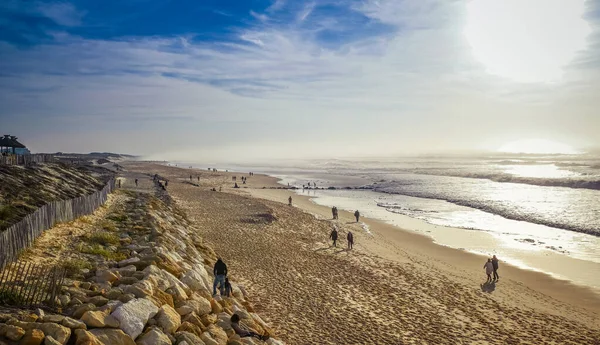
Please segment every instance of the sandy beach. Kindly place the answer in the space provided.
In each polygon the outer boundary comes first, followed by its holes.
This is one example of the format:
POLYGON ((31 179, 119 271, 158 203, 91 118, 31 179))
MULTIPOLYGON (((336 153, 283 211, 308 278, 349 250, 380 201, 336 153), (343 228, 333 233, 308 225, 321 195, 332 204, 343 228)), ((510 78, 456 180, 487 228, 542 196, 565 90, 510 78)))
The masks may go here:
POLYGON ((204 238, 228 264, 232 276, 245 285, 257 310, 275 326, 278 337, 291 344, 597 344, 600 337, 600 296, 597 291, 556 279, 544 274, 501 264, 498 283, 485 285, 484 257, 435 244, 428 238, 375 220, 363 219, 371 232, 367 232, 346 212, 340 212, 340 219, 335 222, 341 230, 338 247, 332 247, 328 237, 333 224, 330 209, 313 203, 309 198, 293 195, 294 207, 288 207, 287 201, 290 191, 279 189, 275 178, 257 175, 248 178, 247 184, 241 184, 240 173, 210 172, 137 162, 124 164, 127 170, 161 175, 169 179, 168 192, 184 210, 204 238), (346 250, 346 233, 352 231, 355 238, 354 250, 346 250), (232 176, 238 176, 239 189, 233 189, 232 176))

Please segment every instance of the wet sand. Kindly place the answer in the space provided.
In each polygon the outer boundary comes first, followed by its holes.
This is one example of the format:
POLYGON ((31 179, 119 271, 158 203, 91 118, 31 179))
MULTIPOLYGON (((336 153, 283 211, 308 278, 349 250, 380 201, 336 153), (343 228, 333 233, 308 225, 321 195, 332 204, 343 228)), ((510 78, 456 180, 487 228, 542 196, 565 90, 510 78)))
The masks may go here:
POLYGON ((278 334, 290 344, 450 344, 464 343, 483 344, 521 343, 526 344, 595 344, 600 337, 600 297, 596 292, 546 275, 502 264, 499 273, 502 278, 495 284, 484 285, 483 257, 466 252, 437 245, 428 238, 378 221, 365 219, 371 233, 366 233, 348 212, 341 212, 337 224, 341 228, 339 246, 334 248, 327 239, 332 225, 330 209, 313 203, 306 197, 294 195, 294 207, 286 206, 290 191, 264 188, 276 186, 276 178, 255 175, 244 186, 238 178, 239 189, 233 189, 232 173, 214 173, 139 163, 125 165, 127 169, 157 173, 170 178, 168 191, 186 212, 204 237, 229 264, 231 273, 238 281, 243 281, 253 300, 255 307, 276 326, 278 334), (347 230, 354 232, 356 245, 352 251, 345 250, 347 230), (201 176, 199 187, 185 182, 190 175, 201 176), (223 192, 211 192, 210 188, 223 186, 223 192))

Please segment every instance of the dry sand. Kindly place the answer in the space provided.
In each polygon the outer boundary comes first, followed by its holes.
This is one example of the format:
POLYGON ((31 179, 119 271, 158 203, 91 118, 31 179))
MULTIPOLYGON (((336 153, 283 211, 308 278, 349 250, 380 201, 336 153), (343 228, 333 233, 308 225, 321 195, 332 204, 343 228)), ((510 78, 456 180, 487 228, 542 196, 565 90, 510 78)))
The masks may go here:
POLYGON ((248 185, 241 184, 238 173, 214 173, 142 163, 127 163, 125 168, 139 172, 158 173, 170 179, 168 190, 180 206, 184 208, 205 239, 228 264, 232 276, 245 284, 258 311, 269 319, 282 339, 292 344, 597 344, 600 337, 600 298, 597 292, 552 278, 544 274, 502 265, 499 272, 501 279, 495 286, 481 286, 485 279, 482 257, 454 249, 436 245, 428 238, 372 220, 365 220, 373 234, 366 234, 347 212, 340 212, 339 226, 342 230, 338 248, 332 247, 327 239, 332 225, 329 208, 316 205, 306 197, 294 196, 294 207, 286 206, 289 191, 264 189, 275 185, 276 179, 263 176, 248 177, 248 185), (345 235, 350 229, 355 235, 355 248, 351 251, 345 250, 345 235), (201 178, 199 187, 187 183, 190 173, 201 178), (232 189, 231 175, 238 175, 239 189, 232 189), (223 186, 223 192, 211 192, 210 188, 223 186))

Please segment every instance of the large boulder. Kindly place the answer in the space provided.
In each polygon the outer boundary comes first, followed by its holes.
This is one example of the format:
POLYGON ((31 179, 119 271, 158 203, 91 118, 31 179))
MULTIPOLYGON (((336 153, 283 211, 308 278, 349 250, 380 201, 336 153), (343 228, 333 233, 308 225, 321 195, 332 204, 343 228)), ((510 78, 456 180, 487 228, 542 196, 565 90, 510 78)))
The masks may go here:
POLYGON ((125 334, 122 330, 116 329, 94 329, 89 332, 103 345, 136 345, 133 339, 129 335, 125 334))
POLYGON ((132 257, 118 262, 118 266, 120 267, 124 267, 133 264, 131 263, 139 262, 140 260, 140 258, 136 257, 132 257))
POLYGON ((205 345, 205 343, 195 334, 189 332, 183 331, 181 332, 176 332, 175 337, 179 345, 180 345, 185 342, 190 345, 205 345))
POLYGON ((187 305, 188 305, 193 307, 195 312, 199 315, 197 316, 202 316, 208 314, 212 312, 212 307, 210 302, 205 298, 199 295, 194 293, 190 298, 190 299, 182 304, 187 305))
POLYGON ((148 320, 156 315, 159 310, 152 302, 146 299, 135 299, 117 308, 111 315, 120 322, 120 328, 133 339, 136 339, 142 332, 148 320))
POLYGON ((140 336, 136 342, 137 345, 171 345, 172 343, 168 336, 161 331, 160 329, 156 328, 152 328, 140 336))
POLYGON ((199 336, 203 333, 203 329, 200 327, 186 321, 182 323, 180 327, 178 328, 177 332, 187 332, 195 334, 195 335, 199 336))
POLYGON ((41 345, 45 337, 45 335, 42 330, 36 329, 31 329, 27 331, 26 331, 25 335, 21 338, 21 340, 18 345, 41 345))
POLYGON ((124 291, 126 293, 131 293, 137 297, 138 298, 143 298, 148 296, 152 296, 154 293, 154 287, 152 283, 146 280, 142 281, 140 281, 136 283, 125 288, 124 291))
POLYGON ((208 330, 208 331, 212 338, 216 340, 219 345, 225 345, 227 342, 228 338, 227 334, 223 329, 218 327, 214 325, 209 325, 208 330))
POLYGON ((218 345, 220 344, 216 341, 218 340, 213 339, 209 332, 205 332, 201 334, 201 338, 205 345, 218 345))
POLYGON ((18 341, 25 335, 26 331, 25 329, 19 326, 13 325, 2 324, 1 326, 0 324, 0 337, 5 337, 10 340, 14 341, 18 341))
POLYGON ((166 333, 174 333, 181 325, 181 317, 174 308, 168 305, 163 305, 160 309, 156 317, 157 322, 157 326, 161 329, 166 333))
POLYGON ((73 312, 72 316, 77 319, 80 319, 85 312, 95 310, 96 308, 97 307, 93 304, 91 303, 87 303, 80 306, 73 312))
POLYGON ((116 318, 109 314, 105 312, 99 311, 88 311, 82 316, 81 321, 85 323, 88 327, 97 328, 105 328, 103 327, 118 328, 120 323, 116 318))
POLYGON ((100 341, 91 333, 85 330, 81 329, 77 329, 76 331, 75 329, 75 345, 101 345, 100 341))
MULTIPOLYGON (((46 323, 26 322, 22 322, 15 319, 11 319, 6 322, 6 325, 11 326, 16 326, 21 328, 26 331, 33 329, 38 329, 42 331, 46 336, 51 336, 61 344, 66 344, 71 334, 71 329, 54 323, 46 323)), ((2 326, 5 326, 0 324, 0 337, 2 334, 2 326)))
POLYGON ((69 317, 65 317, 62 322, 61 321, 62 326, 69 328, 73 330, 78 329, 83 329, 85 330, 87 328, 85 323, 81 321, 73 319, 69 317))
POLYGON ((112 283, 119 279, 119 277, 118 273, 113 272, 109 270, 97 270, 96 273, 96 281, 100 283, 104 283, 109 282, 107 283, 112 283))
MULTIPOLYGON (((183 274, 180 280, 190 288, 195 291, 210 291, 211 287, 207 281, 205 281, 203 275, 195 269, 191 269, 183 274)), ((205 274, 206 272, 202 266, 202 270, 205 274)))

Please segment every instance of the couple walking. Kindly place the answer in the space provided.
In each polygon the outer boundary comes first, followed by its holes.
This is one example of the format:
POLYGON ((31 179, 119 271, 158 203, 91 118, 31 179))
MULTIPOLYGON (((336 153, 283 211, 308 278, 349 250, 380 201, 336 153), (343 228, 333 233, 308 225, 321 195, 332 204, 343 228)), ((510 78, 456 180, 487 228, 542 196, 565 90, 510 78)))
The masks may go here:
MULTIPOLYGON (((331 233, 329 238, 333 241, 333 246, 336 247, 337 247, 338 232, 336 227, 334 227, 331 233)), ((351 250, 353 247, 353 241, 354 243, 353 236, 353 235, 349 230, 347 236, 348 249, 351 250)))
POLYGON ((496 256, 494 254, 492 258, 488 258, 487 262, 483 265, 486 271, 487 279, 488 282, 494 280, 495 281, 499 279, 499 277, 497 271, 499 266, 498 265, 499 262, 496 256), (492 278, 492 273, 493 275, 493 279, 492 278))

